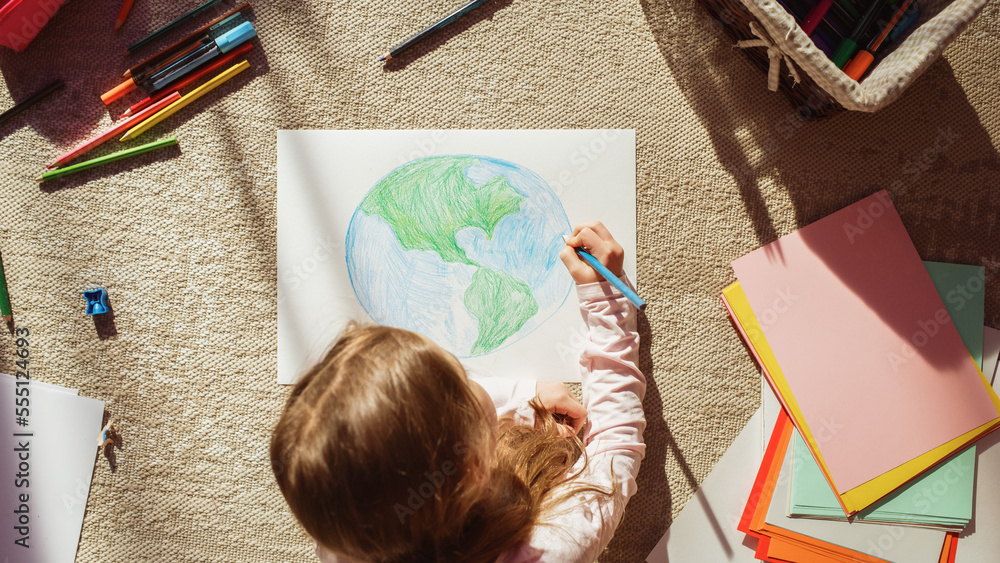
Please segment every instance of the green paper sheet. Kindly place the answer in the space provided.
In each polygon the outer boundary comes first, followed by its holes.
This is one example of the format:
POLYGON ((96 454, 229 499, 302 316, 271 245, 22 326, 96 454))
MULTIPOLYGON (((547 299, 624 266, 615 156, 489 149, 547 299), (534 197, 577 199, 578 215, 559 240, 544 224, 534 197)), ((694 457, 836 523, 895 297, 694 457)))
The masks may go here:
MULTIPOLYGON (((975 446, 971 446, 949 459, 857 515, 856 520, 965 528, 972 516, 976 455, 975 446)), ((983 329, 985 301, 985 271, 983 267, 949 264, 924 261, 925 265, 963 341, 978 364, 982 367, 983 347, 983 329)), ((820 469, 801 436, 795 431, 793 441, 794 464, 790 486, 789 516, 847 520, 844 512, 820 469)))

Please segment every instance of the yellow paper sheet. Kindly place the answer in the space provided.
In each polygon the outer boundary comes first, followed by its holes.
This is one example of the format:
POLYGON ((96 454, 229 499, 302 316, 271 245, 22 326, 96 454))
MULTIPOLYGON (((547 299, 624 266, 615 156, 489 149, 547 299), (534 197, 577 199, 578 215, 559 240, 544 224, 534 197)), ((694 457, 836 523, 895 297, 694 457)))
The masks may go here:
MULTIPOLYGON (((804 416, 796 402, 740 285, 738 281, 723 290, 723 297, 743 331, 761 366, 762 370, 816 458, 833 491, 838 490, 821 455, 816 439, 806 424, 804 416)), ((1000 426, 1000 421, 994 420, 968 432, 838 496, 845 512, 849 516, 867 507, 933 466, 1000 426)), ((984 386, 1000 416, 1000 399, 991 387, 989 381, 980 373, 984 386)))

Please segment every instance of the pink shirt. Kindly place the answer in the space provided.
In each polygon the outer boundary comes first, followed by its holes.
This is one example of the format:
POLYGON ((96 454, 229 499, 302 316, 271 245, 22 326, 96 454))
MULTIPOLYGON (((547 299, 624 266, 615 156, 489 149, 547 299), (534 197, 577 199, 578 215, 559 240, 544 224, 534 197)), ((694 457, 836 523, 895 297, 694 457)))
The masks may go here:
MULTIPOLYGON (((637 366, 639 340, 636 328, 636 310, 628 300, 608 282, 578 285, 581 313, 589 329, 589 337, 580 359, 584 406, 589 414, 583 437, 588 459, 587 471, 577 479, 614 491, 613 497, 584 493, 571 498, 541 518, 543 525, 536 526, 528 543, 514 548, 500 557, 497 563, 566 563, 595 561, 610 541, 623 515, 625 505, 637 490, 635 479, 645 452, 643 433, 646 424, 641 404, 645 391, 645 378, 637 366)), ((535 395, 535 381, 500 378, 474 378, 487 390, 494 402, 499 418, 512 417, 517 423, 533 425, 535 416, 528 403, 535 395)), ((347 563, 347 559, 339 558, 317 546, 317 554, 323 563, 347 563)), ((572 471, 577 472, 583 464, 582 457, 572 471)))

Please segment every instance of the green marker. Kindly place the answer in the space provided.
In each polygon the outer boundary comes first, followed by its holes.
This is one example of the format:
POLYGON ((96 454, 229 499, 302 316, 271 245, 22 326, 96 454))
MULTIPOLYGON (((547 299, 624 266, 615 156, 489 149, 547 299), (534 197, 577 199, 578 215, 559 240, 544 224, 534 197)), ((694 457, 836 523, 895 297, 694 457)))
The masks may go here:
POLYGON ((11 335, 14 335, 14 325, 11 306, 2 261, 2 256, 0 256, 0 314, 2 314, 4 322, 6 323, 11 335))
POLYGON ((848 15, 852 20, 856 20, 861 17, 861 14, 850 0, 837 0, 837 2, 841 7, 848 15))
POLYGON ((831 58, 832 62, 839 68, 843 68, 858 48, 858 42, 877 18, 878 14, 888 1, 886 0, 873 0, 868 9, 863 16, 858 22, 850 37, 843 38, 831 58))
POLYGON ((38 181, 44 181, 58 178, 108 163, 127 158, 162 148, 178 144, 176 137, 172 137, 150 143, 83 162, 67 167, 48 172, 37 178, 38 181))

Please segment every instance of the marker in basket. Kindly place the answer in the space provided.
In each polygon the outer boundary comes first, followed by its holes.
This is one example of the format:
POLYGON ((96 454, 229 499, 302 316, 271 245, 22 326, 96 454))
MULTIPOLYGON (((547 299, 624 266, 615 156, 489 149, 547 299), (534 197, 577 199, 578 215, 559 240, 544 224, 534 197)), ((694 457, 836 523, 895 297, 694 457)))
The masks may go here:
POLYGON ((844 68, 844 72, 852 79, 856 81, 862 77, 874 59, 874 55, 878 50, 902 17, 912 2, 912 0, 904 0, 902 4, 882 31, 870 44, 867 49, 859 50, 849 64, 844 68))
POLYGON ((836 51, 831 59, 834 64, 839 68, 843 68, 858 48, 858 42, 869 28, 876 20, 879 13, 888 1, 886 0, 874 0, 870 3, 869 7, 857 24, 850 36, 843 39, 838 46, 836 51))
POLYGON ((645 310, 647 303, 616 275, 613 273, 595 257, 580 247, 573 247, 577 254, 601 275, 607 281, 615 287, 639 309, 645 310))
POLYGON ((833 4, 833 0, 820 0, 809 12, 802 24, 801 27, 803 31, 806 35, 811 35, 833 4))
POLYGON ((472 0, 464 6, 449 14, 429 27, 421 31, 395 46, 387 53, 379 59, 380 62, 391 59, 433 33, 449 25, 466 14, 486 3, 487 0, 472 0))

